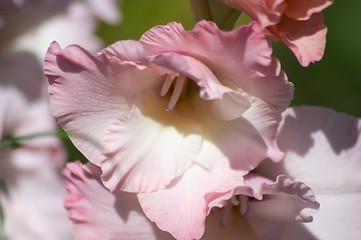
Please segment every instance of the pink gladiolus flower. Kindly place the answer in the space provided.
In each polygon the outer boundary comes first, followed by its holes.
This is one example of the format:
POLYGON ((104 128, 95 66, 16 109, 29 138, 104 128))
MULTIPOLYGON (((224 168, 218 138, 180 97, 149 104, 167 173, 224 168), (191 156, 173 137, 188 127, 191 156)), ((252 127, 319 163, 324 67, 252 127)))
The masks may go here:
MULTIPOLYGON (((250 218, 252 226, 262 239, 328 239, 332 240, 343 239, 358 239, 361 235, 361 217, 358 213, 361 199, 361 176, 359 172, 361 165, 361 121, 356 118, 324 108, 314 107, 299 107, 287 109, 283 116, 283 121, 279 131, 279 145, 286 153, 284 160, 276 164, 266 160, 257 168, 256 172, 271 179, 281 174, 286 174, 296 181, 301 181, 311 187, 320 204, 320 209, 311 223, 300 223, 285 221, 275 221, 275 218, 250 218)), ((252 209, 260 207, 255 204, 252 209)))
POLYGON ((54 137, 40 136, 22 141, 19 146, 3 146, 8 137, 23 137, 37 134, 54 132, 56 128, 54 120, 51 116, 45 90, 42 86, 44 79, 40 67, 32 56, 24 54, 14 54, 4 59, 0 57, 0 171, 0 180, 6 187, 0 189, 0 203, 4 212, 4 222, 0 230, 6 239, 49 240, 67 240, 72 238, 71 222, 66 217, 66 213, 62 202, 65 195, 65 189, 60 172, 66 157, 60 141, 54 137))
POLYGON ((287 0, 224 0, 226 4, 246 13, 254 20, 260 23, 261 25, 273 39, 283 41, 293 52, 302 66, 306 67, 312 62, 321 60, 323 56, 325 48, 327 28, 325 24, 322 11, 333 3, 333 0, 311 0, 307 1, 287 0))
POLYGON ((149 219, 155 222, 159 228, 181 239, 198 239, 203 235, 205 218, 213 206, 223 206, 226 200, 232 197, 234 188, 243 184, 243 176, 253 169, 266 157, 278 161, 283 155, 275 143, 275 135, 281 114, 292 98, 294 88, 280 69, 279 61, 271 57, 271 48, 263 33, 254 31, 256 23, 243 27, 231 32, 221 32, 213 23, 202 21, 191 31, 185 31, 181 25, 174 23, 155 27, 144 34, 139 41, 120 41, 106 48, 95 56, 76 45, 62 50, 56 42, 52 44, 46 56, 44 68, 50 84, 50 99, 53 114, 59 123, 68 133, 74 143, 90 161, 101 168, 103 184, 112 191, 119 190, 136 193, 143 210, 149 219))

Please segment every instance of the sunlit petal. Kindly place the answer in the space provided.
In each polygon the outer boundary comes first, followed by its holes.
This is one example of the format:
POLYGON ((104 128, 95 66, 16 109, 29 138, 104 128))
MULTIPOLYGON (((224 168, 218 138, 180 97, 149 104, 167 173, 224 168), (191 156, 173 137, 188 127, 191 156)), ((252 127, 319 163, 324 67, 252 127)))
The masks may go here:
POLYGON ((226 178, 212 174, 195 164, 178 179, 174 180, 167 188, 150 193, 138 194, 139 201, 145 213, 151 220, 155 222, 160 229, 170 232, 176 239, 198 239, 203 235, 205 228, 204 222, 206 217, 209 213, 210 209, 215 206, 220 207, 224 206, 227 200, 231 198, 235 187, 243 184, 243 177, 230 177, 226 178))

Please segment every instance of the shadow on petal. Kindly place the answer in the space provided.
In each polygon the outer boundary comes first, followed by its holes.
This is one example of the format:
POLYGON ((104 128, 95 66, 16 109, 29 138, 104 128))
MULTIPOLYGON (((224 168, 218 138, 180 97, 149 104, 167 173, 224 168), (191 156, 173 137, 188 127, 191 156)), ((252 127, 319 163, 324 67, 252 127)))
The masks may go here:
POLYGON ((358 125, 358 120, 355 118, 342 113, 338 113, 332 110, 318 107, 298 107, 288 111, 284 114, 283 126, 279 133, 279 144, 281 149, 291 151, 297 152, 300 156, 304 156, 315 143, 311 135, 321 130, 327 139, 329 144, 335 153, 338 154, 343 151, 350 149, 355 145, 360 134, 360 128, 358 125))

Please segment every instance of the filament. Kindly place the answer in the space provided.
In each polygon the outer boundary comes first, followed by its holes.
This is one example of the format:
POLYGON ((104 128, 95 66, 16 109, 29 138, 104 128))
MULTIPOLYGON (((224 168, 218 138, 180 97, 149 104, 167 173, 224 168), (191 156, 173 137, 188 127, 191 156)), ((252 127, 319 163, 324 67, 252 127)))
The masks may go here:
POLYGON ((172 111, 174 108, 181 94, 185 81, 186 77, 184 75, 180 75, 176 80, 175 86, 170 100, 167 107, 166 111, 172 111))

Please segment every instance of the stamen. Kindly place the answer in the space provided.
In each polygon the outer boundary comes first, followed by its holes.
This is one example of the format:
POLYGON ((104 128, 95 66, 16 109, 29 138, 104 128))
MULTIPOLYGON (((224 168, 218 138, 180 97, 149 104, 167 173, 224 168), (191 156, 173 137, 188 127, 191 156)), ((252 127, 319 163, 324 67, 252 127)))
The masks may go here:
POLYGON ((240 206, 240 213, 243 217, 244 216, 246 215, 248 211, 249 197, 245 195, 241 195, 239 196, 240 206))
POLYGON ((230 201, 234 206, 238 206, 240 203, 238 199, 237 200, 237 196, 232 196, 230 200, 230 201))
POLYGON ((222 210, 221 218, 221 222, 220 223, 221 227, 226 227, 226 225, 227 223, 232 210, 233 206, 238 206, 239 204, 239 202, 236 196, 232 196, 231 199, 229 199, 226 205, 222 210))
POLYGON ((186 78, 184 75, 180 75, 177 79, 175 85, 171 98, 166 109, 166 111, 172 111, 174 108, 181 94, 186 78))
POLYGON ((173 73, 169 74, 168 74, 165 80, 160 93, 160 96, 163 97, 166 95, 175 79, 178 77, 177 74, 173 73))
POLYGON ((226 227, 226 225, 227 223, 232 210, 233 205, 229 200, 227 204, 227 205, 222 209, 221 220, 220 224, 222 228, 226 227))

